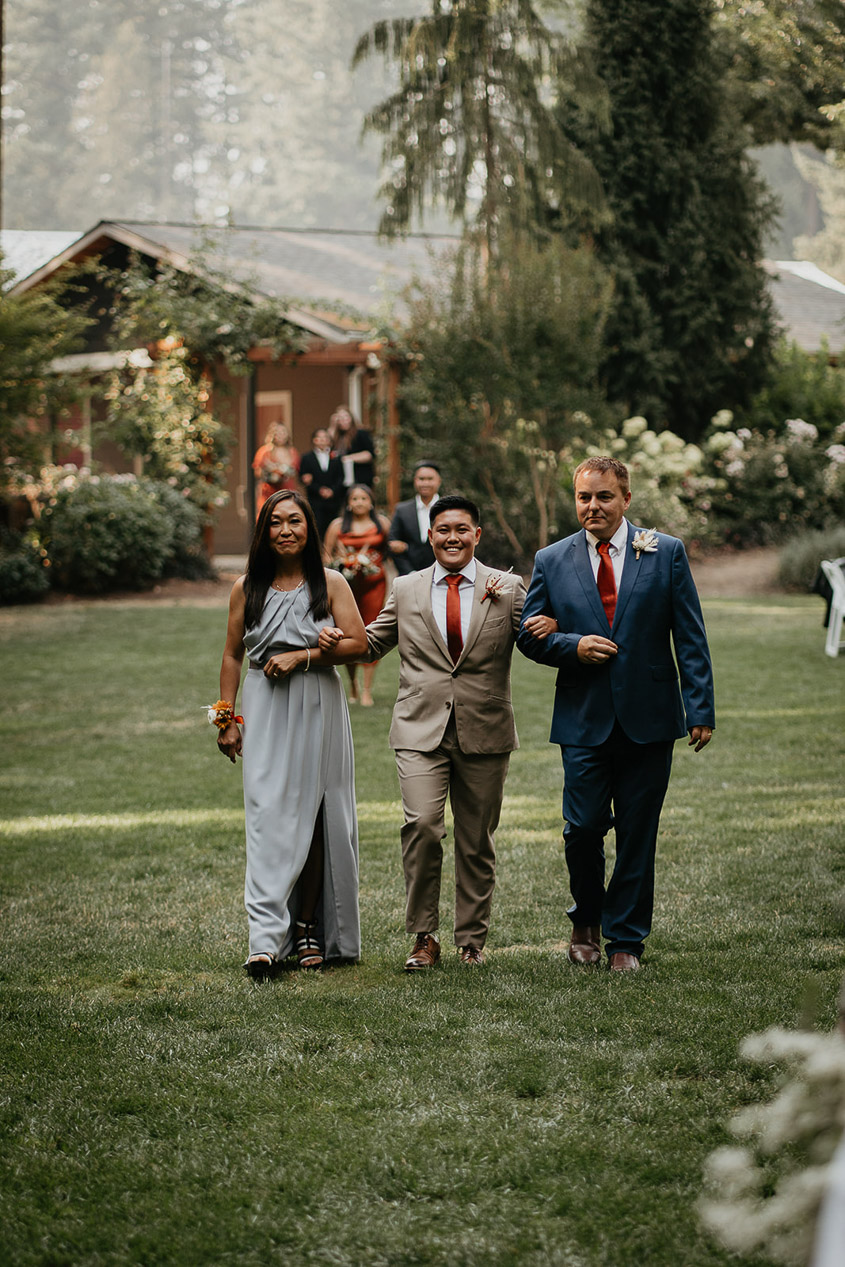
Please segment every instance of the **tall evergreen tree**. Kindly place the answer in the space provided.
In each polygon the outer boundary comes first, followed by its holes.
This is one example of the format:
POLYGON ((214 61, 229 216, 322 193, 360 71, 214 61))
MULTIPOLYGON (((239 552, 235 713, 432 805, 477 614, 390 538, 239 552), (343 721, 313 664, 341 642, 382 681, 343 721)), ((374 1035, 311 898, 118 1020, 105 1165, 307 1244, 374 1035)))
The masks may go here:
POLYGON ((465 242, 454 254, 441 256, 436 274, 413 293, 405 336, 410 371, 403 382, 405 461, 409 468, 415 458, 437 458, 449 478, 460 478, 460 486, 479 501, 485 522, 484 560, 511 563, 530 570, 532 555, 566 526, 570 499, 564 495, 560 451, 577 436, 609 420, 598 379, 603 327, 613 285, 588 248, 569 249, 558 233, 541 246, 503 231, 493 267, 478 241, 465 242))
POLYGON ((547 87, 553 79, 586 90, 581 65, 558 35, 543 23, 530 0, 432 0, 429 16, 379 22, 358 42, 353 67, 375 52, 399 68, 399 89, 365 116, 365 129, 385 136, 382 157, 388 175, 381 192, 387 203, 379 228, 387 235, 407 230, 415 214, 421 218, 432 200, 442 202, 452 216, 481 228, 492 253, 500 228, 535 231, 564 192, 571 201, 598 204, 601 190, 592 166, 570 142, 551 110, 547 87))
POLYGON ((23 228, 88 228, 96 218, 152 217, 193 220, 196 208, 196 188, 208 166, 225 163, 225 153, 212 134, 215 124, 237 110, 226 80, 225 54, 232 51, 224 6, 217 0, 171 0, 145 8, 129 0, 81 0, 71 7, 52 0, 18 0, 7 9, 7 81, 4 88, 6 224, 23 228))
POLYGON ((586 150, 602 177, 613 221, 598 237, 598 252, 617 280, 614 307, 608 323, 604 376, 609 397, 690 439, 699 436, 718 407, 742 405, 760 384, 770 353, 772 320, 765 275, 759 264, 763 235, 772 215, 770 200, 745 153, 746 134, 723 109, 720 80, 721 65, 714 42, 712 0, 588 0, 587 43, 610 98, 611 127, 604 135, 585 127, 572 101, 565 108, 567 125, 580 128, 586 150))

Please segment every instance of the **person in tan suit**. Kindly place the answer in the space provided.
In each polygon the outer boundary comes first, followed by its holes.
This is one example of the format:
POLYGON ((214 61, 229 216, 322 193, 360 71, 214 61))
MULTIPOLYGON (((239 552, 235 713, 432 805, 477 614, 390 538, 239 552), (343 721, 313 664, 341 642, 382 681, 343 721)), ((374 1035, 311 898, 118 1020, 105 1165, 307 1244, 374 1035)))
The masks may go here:
MULTIPOLYGON (((492 571, 474 557, 481 532, 477 505, 460 495, 440 498, 431 508, 429 537, 436 561, 431 567, 396 579, 381 614, 366 629, 370 656, 380 658, 399 645, 400 681, 388 740, 395 753, 405 820, 401 835, 406 891, 406 931, 416 939, 404 966, 407 972, 429 969, 439 961, 439 903, 447 795, 451 799, 454 821, 456 896, 454 939, 463 965, 482 966, 495 880, 495 831, 498 824, 510 754, 518 745, 510 694, 510 665, 526 590, 519 576, 492 571)), ((320 637, 327 651, 335 630, 320 637)))

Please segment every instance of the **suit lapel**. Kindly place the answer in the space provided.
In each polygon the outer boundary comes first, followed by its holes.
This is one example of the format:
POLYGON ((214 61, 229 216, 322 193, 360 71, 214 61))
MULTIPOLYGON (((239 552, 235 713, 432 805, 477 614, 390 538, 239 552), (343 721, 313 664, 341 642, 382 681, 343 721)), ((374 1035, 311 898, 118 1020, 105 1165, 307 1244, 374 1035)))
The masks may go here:
POLYGON ((631 547, 632 540, 637 529, 629 523, 626 545, 627 554, 623 568, 622 577, 618 593, 613 625, 614 630, 619 623, 636 584, 640 577, 642 565, 642 559, 637 559, 631 547))
POLYGON ((583 529, 572 544, 572 563, 591 609, 596 618, 607 628, 607 617, 598 590, 596 578, 593 573, 585 531, 583 529))
POLYGON ((493 606, 493 600, 482 601, 486 586, 487 579, 491 574, 491 570, 476 560, 476 578, 469 624, 466 638, 457 664, 460 664, 478 638, 487 616, 488 609, 493 606))
POLYGON ((434 643, 442 652, 451 667, 454 663, 434 618, 432 609, 431 592, 434 568, 433 565, 415 574, 415 595, 417 604, 422 620, 434 643))

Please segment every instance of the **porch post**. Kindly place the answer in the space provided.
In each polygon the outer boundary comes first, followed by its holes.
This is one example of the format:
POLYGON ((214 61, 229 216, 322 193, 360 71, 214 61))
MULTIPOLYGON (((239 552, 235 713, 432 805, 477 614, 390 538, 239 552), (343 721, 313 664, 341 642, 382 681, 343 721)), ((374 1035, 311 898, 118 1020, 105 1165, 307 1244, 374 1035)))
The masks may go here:
POLYGON ((397 393, 399 381, 399 367, 392 359, 387 365, 387 437, 388 441, 387 452, 387 499, 391 510, 400 499, 401 475, 401 467, 399 437, 400 432, 397 399, 397 393))

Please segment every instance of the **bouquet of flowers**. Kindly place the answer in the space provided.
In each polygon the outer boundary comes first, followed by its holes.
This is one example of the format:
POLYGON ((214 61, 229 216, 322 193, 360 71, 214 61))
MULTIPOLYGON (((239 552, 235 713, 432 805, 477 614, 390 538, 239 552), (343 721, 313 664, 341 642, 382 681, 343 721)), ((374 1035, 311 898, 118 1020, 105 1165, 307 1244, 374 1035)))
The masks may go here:
POLYGON ((283 463, 267 458, 261 465, 259 472, 260 480, 275 487, 296 476, 296 468, 288 463, 283 463))
POLYGON ((367 548, 359 550, 349 549, 334 558, 331 562, 331 567, 339 571, 350 584, 357 579, 370 577, 376 575, 380 569, 379 561, 367 548))

